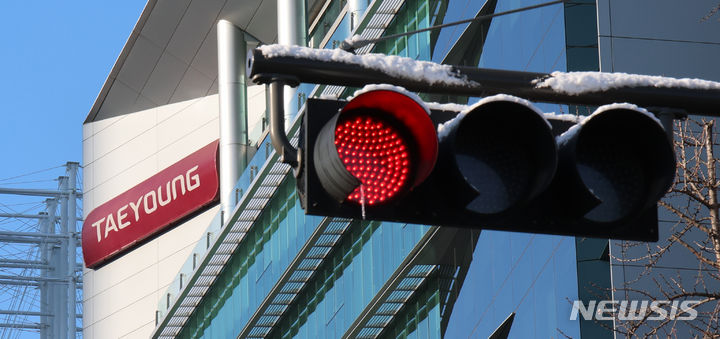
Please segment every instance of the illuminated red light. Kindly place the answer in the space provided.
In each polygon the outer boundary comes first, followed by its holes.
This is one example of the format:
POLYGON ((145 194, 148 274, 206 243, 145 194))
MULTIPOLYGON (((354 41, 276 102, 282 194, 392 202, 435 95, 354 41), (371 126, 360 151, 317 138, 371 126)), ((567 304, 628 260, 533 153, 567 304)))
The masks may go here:
POLYGON ((335 145, 343 163, 348 171, 362 183, 349 194, 348 199, 359 203, 364 199, 365 204, 371 205, 386 201, 399 192, 408 183, 407 174, 411 165, 409 158, 407 142, 399 135, 399 131, 392 125, 376 117, 354 117, 338 124, 335 133, 335 145))
POLYGON ((323 188, 329 197, 341 203, 347 202, 352 204, 381 205, 397 198, 421 184, 430 174, 434 167, 438 152, 438 141, 435 127, 429 116, 429 111, 420 99, 396 88, 370 90, 357 94, 331 119, 320 130, 313 147, 313 162, 317 176, 323 188))

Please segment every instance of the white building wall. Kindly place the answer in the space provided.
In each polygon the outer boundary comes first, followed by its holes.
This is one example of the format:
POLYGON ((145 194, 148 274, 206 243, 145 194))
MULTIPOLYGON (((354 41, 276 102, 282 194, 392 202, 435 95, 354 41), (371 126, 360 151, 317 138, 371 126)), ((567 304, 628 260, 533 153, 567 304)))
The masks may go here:
MULTIPOLYGON (((218 96, 212 95, 85 124, 83 128, 83 162, 84 170, 83 185, 84 189, 83 204, 84 217, 95 208, 202 147, 219 138, 218 96)), ((84 269, 84 301, 83 338, 148 338, 155 327, 155 313, 159 301, 211 221, 218 211, 219 206, 215 206, 161 235, 151 240, 95 270, 84 269)))

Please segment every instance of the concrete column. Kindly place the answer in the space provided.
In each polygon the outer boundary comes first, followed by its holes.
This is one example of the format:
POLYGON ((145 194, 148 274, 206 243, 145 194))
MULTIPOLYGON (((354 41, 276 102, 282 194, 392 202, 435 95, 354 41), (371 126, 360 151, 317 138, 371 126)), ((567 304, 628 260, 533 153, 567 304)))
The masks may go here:
POLYGON ((244 32, 232 23, 225 20, 220 20, 217 25, 218 53, 218 79, 220 118, 220 143, 219 147, 220 185, 220 196, 224 221, 228 218, 236 203, 233 189, 242 172, 247 165, 248 143, 246 73, 245 63, 247 54, 247 50, 244 32))

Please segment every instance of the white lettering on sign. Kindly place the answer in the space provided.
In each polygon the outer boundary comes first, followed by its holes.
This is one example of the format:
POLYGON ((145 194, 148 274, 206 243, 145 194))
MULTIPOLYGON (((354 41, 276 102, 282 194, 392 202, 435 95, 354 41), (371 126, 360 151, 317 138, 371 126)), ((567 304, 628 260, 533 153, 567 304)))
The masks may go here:
POLYGON ((605 300, 598 302, 595 300, 590 300, 586 306, 582 301, 577 300, 573 302, 570 318, 573 321, 578 319, 579 314, 583 320, 605 320, 610 321, 616 319, 623 321, 647 319, 651 321, 680 320, 695 320, 698 315, 698 311, 695 308, 702 303, 698 300, 676 300, 672 301, 666 300, 641 300, 643 301, 634 300, 630 301, 626 300, 619 301, 611 300, 605 300))
POLYGON ((183 196, 196 189, 201 185, 199 176, 196 172, 200 165, 196 165, 183 174, 178 175, 171 180, 167 182, 165 186, 158 186, 156 190, 150 191, 138 197, 137 201, 132 201, 120 207, 117 211, 99 219, 91 224, 96 232, 98 244, 105 239, 111 237, 114 232, 119 232, 129 226, 140 221, 142 211, 145 215, 149 215, 161 208, 169 205, 174 201, 183 196), (131 210, 132 218, 128 218, 131 210))

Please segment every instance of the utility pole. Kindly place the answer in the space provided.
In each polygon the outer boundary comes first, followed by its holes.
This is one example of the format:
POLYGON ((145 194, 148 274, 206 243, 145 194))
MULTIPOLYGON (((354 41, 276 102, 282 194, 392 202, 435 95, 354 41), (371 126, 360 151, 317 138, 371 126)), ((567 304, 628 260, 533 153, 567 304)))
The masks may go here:
POLYGON ((37 227, 35 232, 6 229, 0 230, 0 242, 26 245, 23 249, 37 248, 38 254, 33 260, 29 255, 27 260, 8 258, 0 258, 0 268, 20 269, 31 274, 19 273, 0 275, 0 285, 38 288, 40 293, 39 305, 31 305, 29 309, 16 309, 0 310, 0 315, 15 316, 17 320, 0 322, 0 328, 9 329, 39 331, 41 339, 58 338, 75 338, 78 331, 77 318, 82 316, 76 310, 78 301, 77 290, 82 288, 82 281, 78 272, 77 254, 78 240, 77 221, 77 200, 83 196, 77 188, 77 174, 79 166, 78 162, 67 162, 65 175, 58 177, 58 189, 40 189, 0 188, 0 194, 47 197, 44 203, 45 209, 37 214, 9 213, 0 213, 0 218, 12 218, 20 220, 37 219, 37 227), (27 318, 39 320, 36 322, 27 322, 27 318))

